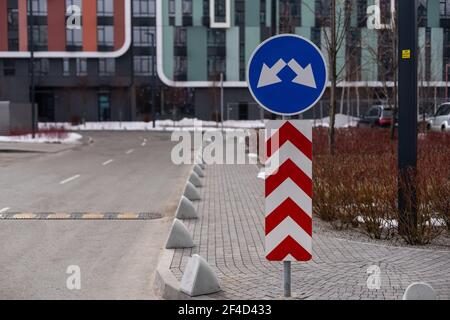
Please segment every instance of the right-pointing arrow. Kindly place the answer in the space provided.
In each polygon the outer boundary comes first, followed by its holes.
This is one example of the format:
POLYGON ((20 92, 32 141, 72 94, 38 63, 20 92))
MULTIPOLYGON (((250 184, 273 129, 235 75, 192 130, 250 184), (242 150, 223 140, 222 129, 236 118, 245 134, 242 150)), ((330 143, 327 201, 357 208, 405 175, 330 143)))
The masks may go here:
POLYGON ((293 58, 288 64, 288 66, 298 75, 291 82, 295 83, 316 89, 317 89, 317 87, 314 75, 311 64, 309 64, 306 68, 302 68, 293 58))
POLYGON ((281 59, 279 59, 270 69, 264 62, 261 72, 257 88, 259 88, 271 85, 278 83, 283 81, 276 75, 287 65, 285 61, 281 59))

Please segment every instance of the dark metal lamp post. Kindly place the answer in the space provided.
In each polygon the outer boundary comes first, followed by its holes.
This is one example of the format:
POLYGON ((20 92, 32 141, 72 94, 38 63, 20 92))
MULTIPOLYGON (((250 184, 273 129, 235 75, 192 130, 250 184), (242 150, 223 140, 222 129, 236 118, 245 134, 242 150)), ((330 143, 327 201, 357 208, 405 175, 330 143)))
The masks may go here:
POLYGON ((417 55, 418 51, 417 32, 417 0, 399 0, 397 9, 398 33, 398 82, 399 119, 398 136, 398 167, 399 171, 398 198, 398 208, 400 216, 399 223, 399 233, 413 235, 417 227, 417 205, 416 182, 417 158, 418 114, 417 79, 417 55))
POLYGON ((156 72, 156 53, 155 55, 156 47, 155 34, 151 32, 147 32, 148 36, 149 34, 149 39, 151 55, 152 60, 151 61, 150 83, 151 97, 151 110, 152 116, 153 128, 156 128, 156 119, 155 92, 157 87, 156 78, 157 73, 156 72))
POLYGON ((34 35, 33 31, 34 25, 34 19, 33 4, 32 0, 29 0, 29 6, 30 10, 29 11, 30 17, 28 30, 29 30, 30 64, 31 65, 30 76, 30 81, 31 91, 30 95, 32 112, 32 138, 34 139, 36 135, 36 119, 35 96, 35 77, 34 54, 34 35))

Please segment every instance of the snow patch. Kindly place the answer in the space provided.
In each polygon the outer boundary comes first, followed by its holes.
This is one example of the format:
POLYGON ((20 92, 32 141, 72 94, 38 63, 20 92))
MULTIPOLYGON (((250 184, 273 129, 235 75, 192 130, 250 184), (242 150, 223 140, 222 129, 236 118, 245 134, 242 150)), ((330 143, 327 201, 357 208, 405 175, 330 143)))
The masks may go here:
POLYGON ((55 136, 51 136, 44 134, 41 135, 39 134, 36 135, 35 139, 32 138, 32 134, 21 135, 15 136, 0 136, 0 142, 29 143, 49 143, 70 144, 74 144, 78 143, 82 139, 82 135, 75 133, 66 133, 63 138, 55 136))

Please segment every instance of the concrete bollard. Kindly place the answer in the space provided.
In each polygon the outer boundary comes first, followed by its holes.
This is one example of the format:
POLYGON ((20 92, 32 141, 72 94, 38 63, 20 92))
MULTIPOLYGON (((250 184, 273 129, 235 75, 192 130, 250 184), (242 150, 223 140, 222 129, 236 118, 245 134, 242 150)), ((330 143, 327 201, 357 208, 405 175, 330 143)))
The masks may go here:
POLYGON ((196 187, 199 188, 203 187, 203 184, 199 176, 193 171, 190 176, 189 181, 190 182, 196 187))
POLYGON ((434 290, 429 284, 422 282, 415 282, 417 283, 412 283, 405 291, 404 295, 403 296, 403 300, 437 300, 437 296, 434 290))
POLYGON ((203 170, 199 165, 195 165, 193 169, 194 172, 201 178, 203 178, 205 175, 203 170))
POLYGON ((199 156, 200 157, 196 157, 196 163, 199 164, 205 164, 203 158, 199 156))
POLYGON ((181 219, 194 219, 198 218, 198 215, 195 209, 193 204, 189 199, 184 196, 182 196, 177 210, 176 217, 176 218, 181 219))
POLYGON ((213 269, 209 265, 206 260, 197 254, 194 254, 189 260, 183 275, 180 286, 180 291, 187 294, 192 297, 209 294, 217 292, 221 290, 219 282, 217 277, 213 269))
POLYGON ((202 170, 205 170, 206 166, 206 163, 204 161, 202 156, 197 156, 196 158, 195 156, 195 160, 194 164, 199 166, 202 170))
POLYGON ((201 169, 204 170, 206 169, 206 165, 204 164, 198 164, 196 165, 200 166, 201 169))
POLYGON ((191 182, 187 182, 184 194, 184 196, 188 199, 192 201, 200 200, 201 198, 200 194, 196 188, 191 182))
POLYGON ((194 245, 192 238, 188 230, 184 224, 179 220, 175 218, 173 222, 172 227, 167 240, 166 245, 166 249, 192 248, 194 245))

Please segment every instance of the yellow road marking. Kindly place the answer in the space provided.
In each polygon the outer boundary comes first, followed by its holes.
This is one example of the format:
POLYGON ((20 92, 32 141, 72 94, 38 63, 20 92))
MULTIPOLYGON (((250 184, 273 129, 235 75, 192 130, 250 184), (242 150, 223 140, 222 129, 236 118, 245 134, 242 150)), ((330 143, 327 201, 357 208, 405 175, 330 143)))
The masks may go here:
POLYGON ((117 216, 118 219, 138 219, 139 217, 139 215, 134 213, 122 213, 117 216))
POLYGON ((37 217, 37 215, 32 213, 19 213, 21 214, 16 214, 12 217, 15 219, 33 219, 37 217))
POLYGON ((47 219, 68 219, 72 216, 70 214, 64 213, 56 213, 52 214, 49 214, 47 217, 47 219))
POLYGON ((82 219, 102 219, 106 216, 104 214, 96 213, 87 213, 89 214, 84 214, 82 217, 82 219))

